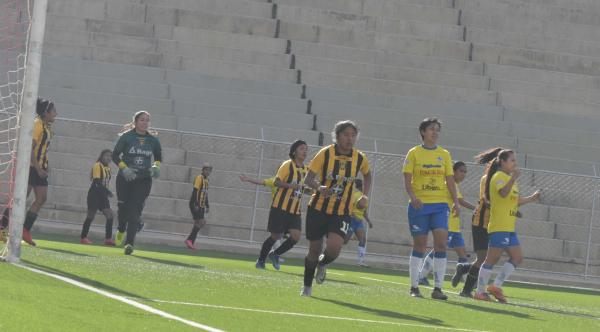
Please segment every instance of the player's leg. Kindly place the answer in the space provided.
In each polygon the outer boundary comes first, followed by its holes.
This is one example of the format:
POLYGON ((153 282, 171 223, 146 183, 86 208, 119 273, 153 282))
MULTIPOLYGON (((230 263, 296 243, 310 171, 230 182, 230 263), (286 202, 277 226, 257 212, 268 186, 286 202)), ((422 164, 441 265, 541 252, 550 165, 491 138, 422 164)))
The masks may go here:
POLYGON ((118 202, 117 211, 118 226, 117 228, 118 232, 117 233, 115 242, 117 246, 121 246, 123 242, 125 232, 127 228, 128 221, 127 220, 127 209, 130 204, 129 201, 131 197, 131 184, 126 181, 122 175, 118 175, 116 181, 116 189, 118 202))
POLYGON ((358 240, 358 250, 357 248, 358 254, 357 261, 358 265, 363 266, 367 266, 364 261, 365 260, 366 250, 366 232, 364 226, 362 227, 357 227, 355 233, 358 240))
POLYGON ((312 290, 312 286, 320 256, 323 246, 323 238, 327 232, 327 220, 324 219, 324 214, 309 207, 306 214, 306 237, 309 242, 309 248, 307 256, 305 258, 304 281, 301 293, 302 296, 311 296, 312 290))
POLYGON ((274 244, 278 239, 280 239, 285 230, 285 217, 282 210, 274 208, 271 208, 269 214, 268 226, 267 229, 271 234, 266 238, 261 247, 258 258, 256 262, 256 268, 264 268, 266 259, 274 244))
MULTIPOLYGON (((345 233, 343 232, 339 232, 335 229, 330 229, 333 227, 329 227, 326 243, 326 247, 322 255, 319 256, 319 265, 318 263, 315 279, 318 284, 321 284, 325 281, 326 275, 327 266, 337 259, 341 250, 343 246, 345 233)), ((338 226, 345 229, 346 233, 349 226, 349 221, 343 221, 340 223, 336 222, 331 224, 338 224, 338 226), (339 226, 341 223, 344 226, 339 226)), ((333 219, 338 219, 337 217, 333 219)))
POLYGON ((86 218, 83 224, 82 229, 80 236, 80 243, 83 244, 92 244, 91 240, 88 239, 88 235, 91 224, 95 217, 97 211, 95 207, 90 206, 88 202, 88 209, 87 213, 86 218))
POLYGON ((490 240, 486 258, 484 262, 479 271, 478 281, 477 286, 477 292, 474 298, 481 300, 489 300, 489 296, 487 296, 486 289, 488 285, 489 281, 491 277, 493 266, 497 263, 501 256, 506 246, 506 245, 502 240, 504 232, 498 232, 490 234, 490 240))
POLYGON ((423 263, 419 272, 419 285, 431 286, 428 280, 429 273, 430 274, 433 269, 433 265, 434 249, 432 248, 425 256, 423 260, 423 263))
POLYGON ((476 260, 470 264, 469 270, 467 272, 467 277, 464 285, 460 295, 466 297, 472 297, 471 293, 474 289, 476 287, 480 268, 484 261, 487 254, 487 250, 489 241, 487 231, 484 227, 472 226, 473 248, 476 254, 476 260))
POLYGON ((461 233, 456 232, 449 235, 448 248, 452 248, 456 253, 458 257, 458 261, 456 266, 455 273, 453 276, 451 281, 452 287, 457 287, 463 277, 468 271, 470 267, 470 264, 468 264, 468 259, 465 246, 464 240, 461 233))
POLYGON ((421 210, 416 210, 409 204, 408 211, 409 229, 413 239, 413 243, 411 255, 409 259, 409 274, 411 286, 410 295, 414 297, 422 297, 422 296, 418 287, 419 283, 419 274, 423 261, 427 247, 427 237, 429 230, 429 215, 418 215, 425 207, 421 208, 421 210))
POLYGON ((106 221, 105 228, 105 237, 104 244, 110 246, 115 246, 115 242, 112 239, 113 226, 114 214, 110 206, 105 207, 107 208, 102 209, 102 212, 105 217, 106 221))
POLYGON ((511 233, 510 243, 506 250, 508 254, 510 259, 505 263, 500 272, 496 277, 492 285, 488 286, 488 292, 493 295, 498 301, 502 303, 506 303, 506 299, 501 288, 506 279, 513 273, 518 265, 522 263, 523 257, 522 250, 518 240, 515 233, 511 233))
POLYGON ((434 254, 433 263, 434 286, 434 290, 432 293, 432 298, 437 299, 446 300, 447 296, 442 293, 442 289, 447 265, 447 253, 446 251, 448 238, 447 223, 446 221, 446 227, 440 227, 433 229, 434 254))
POLYGON ((287 239, 276 249, 274 250, 274 254, 277 258, 282 255, 291 249, 299 242, 301 234, 301 219, 300 215, 288 214, 287 219, 287 223, 286 227, 289 235, 287 239))
POLYGON ((142 211, 146 200, 150 193, 152 185, 152 181, 149 177, 145 179, 137 180, 132 181, 132 197, 129 202, 130 204, 127 208, 127 217, 128 221, 127 230, 127 234, 125 244, 125 253, 130 255, 133 251, 133 247, 139 224, 142 211))

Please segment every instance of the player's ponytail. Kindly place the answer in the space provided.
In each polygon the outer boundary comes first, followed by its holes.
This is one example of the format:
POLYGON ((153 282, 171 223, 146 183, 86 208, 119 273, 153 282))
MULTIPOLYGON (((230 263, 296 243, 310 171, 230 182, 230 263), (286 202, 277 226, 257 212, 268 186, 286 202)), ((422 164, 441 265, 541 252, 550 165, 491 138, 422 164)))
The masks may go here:
POLYGON ((486 172, 485 196, 488 202, 490 201, 490 186, 491 180, 494 174, 500 169, 501 163, 507 161, 508 159, 514 152, 513 150, 501 149, 497 154, 497 155, 488 165, 486 172))
POLYGON ((497 147, 482 152, 474 157, 475 162, 480 165, 485 165, 494 160, 502 150, 505 150, 501 147, 497 147))

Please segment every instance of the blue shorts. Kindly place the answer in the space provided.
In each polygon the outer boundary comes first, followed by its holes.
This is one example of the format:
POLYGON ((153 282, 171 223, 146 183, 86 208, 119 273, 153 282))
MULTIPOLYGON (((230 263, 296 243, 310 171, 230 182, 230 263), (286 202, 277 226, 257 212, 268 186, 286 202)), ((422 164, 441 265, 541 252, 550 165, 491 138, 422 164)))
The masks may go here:
POLYGON ((360 229, 365 229, 364 224, 362 220, 354 217, 351 217, 351 223, 350 228, 348 232, 348 235, 351 235, 360 229))
POLYGON ((449 232, 448 234, 448 238, 447 247, 450 248, 456 248, 465 247, 465 243, 461 232, 449 232))
POLYGON ((512 247, 520 245, 516 232, 495 232, 493 233, 489 233, 489 247, 501 248, 505 248, 512 247))
POLYGON ((422 208, 416 211, 409 203, 408 212, 409 226, 412 236, 427 235, 430 230, 441 229, 448 230, 448 219, 450 211, 447 203, 435 203, 431 204, 423 204, 422 208))

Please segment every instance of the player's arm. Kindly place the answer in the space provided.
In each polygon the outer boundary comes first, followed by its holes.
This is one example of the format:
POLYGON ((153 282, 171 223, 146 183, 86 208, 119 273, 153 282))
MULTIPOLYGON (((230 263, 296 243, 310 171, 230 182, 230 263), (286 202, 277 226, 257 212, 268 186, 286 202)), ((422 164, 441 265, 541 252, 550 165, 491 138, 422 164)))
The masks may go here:
MULTIPOLYGON (((361 200, 365 199, 368 200, 368 196, 364 193, 369 193, 371 192, 372 182, 372 174, 370 170, 369 170, 364 174, 363 175, 363 195, 361 198, 361 200)), ((366 204, 366 203, 367 202, 363 203, 366 204)))
POLYGON ((208 191, 207 193, 206 191, 205 196, 205 212, 208 213, 209 213, 210 208, 209 203, 208 191))
POLYGON ((302 187, 300 184, 283 182, 283 181, 278 178, 276 178, 274 182, 274 184, 276 187, 288 189, 298 189, 302 187))
POLYGON ((196 211, 199 210, 199 201, 198 203, 199 190, 201 186, 202 182, 201 176, 197 176, 194 180, 193 189, 190 199, 189 204, 190 208, 196 211))
POLYGON ((257 185, 264 186, 265 184, 264 180, 254 179, 256 178, 251 178, 243 174, 242 173, 239 177, 239 178, 242 182, 246 182, 251 183, 257 185))
POLYGON ((304 181, 305 185, 312 189, 321 193, 324 197, 328 197, 332 194, 332 190, 331 189, 321 185, 319 183, 316 179, 316 173, 315 173, 311 170, 309 170, 306 176, 304 181))
POLYGON ((539 190, 533 194, 529 196, 523 197, 519 197, 519 206, 520 206, 534 202, 538 200, 540 200, 539 199, 541 195, 541 191, 539 190))
POLYGON ((476 206, 467 201, 462 198, 459 198, 459 201, 460 205, 470 210, 475 210, 476 206))
POLYGON ((39 176, 44 178, 47 177, 47 172, 42 169, 37 160, 35 152, 35 148, 37 147, 38 143, 36 139, 37 138, 38 138, 42 135, 43 127, 39 125, 38 126, 36 121, 36 126, 35 124, 34 128, 32 143, 32 147, 30 159, 30 165, 35 169, 39 176))
POLYGON ((455 180, 453 175, 451 176, 446 176, 446 181, 448 189, 449 192, 453 201, 452 213, 457 217, 459 216, 460 212, 459 206, 460 204, 458 197, 455 180))
POLYGON ((520 171, 519 169, 515 169, 512 174, 511 177, 504 187, 502 187, 499 191, 500 196, 504 198, 508 196, 512 190, 513 187, 515 183, 520 175, 520 171))
POLYGON ((364 212, 364 216, 365 222, 366 220, 369 226, 369 228, 372 228, 373 226, 372 222, 371 222, 367 211, 364 212))

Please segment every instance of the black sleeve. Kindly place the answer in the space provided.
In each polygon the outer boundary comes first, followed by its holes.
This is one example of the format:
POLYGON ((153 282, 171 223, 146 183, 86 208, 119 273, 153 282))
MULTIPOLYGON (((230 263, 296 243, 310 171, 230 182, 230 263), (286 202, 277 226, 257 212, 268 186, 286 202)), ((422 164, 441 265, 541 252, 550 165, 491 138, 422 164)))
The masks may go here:
POLYGON ((206 209, 209 209, 209 202, 208 193, 209 192, 205 193, 205 205, 206 209))
POLYGON ((190 208, 193 208, 197 206, 198 198, 198 190, 197 188, 193 188, 192 194, 190 198, 190 203, 189 201, 190 208))
POLYGON ((155 136, 155 142, 153 151, 154 159, 154 160, 162 163, 163 156, 162 155, 162 150, 161 145, 159 140, 155 136))
POLYGON ((121 155, 124 150, 125 146, 125 142, 124 135, 122 135, 118 140, 113 150, 112 157, 113 162, 118 166, 121 161, 122 161, 121 156, 121 155))

